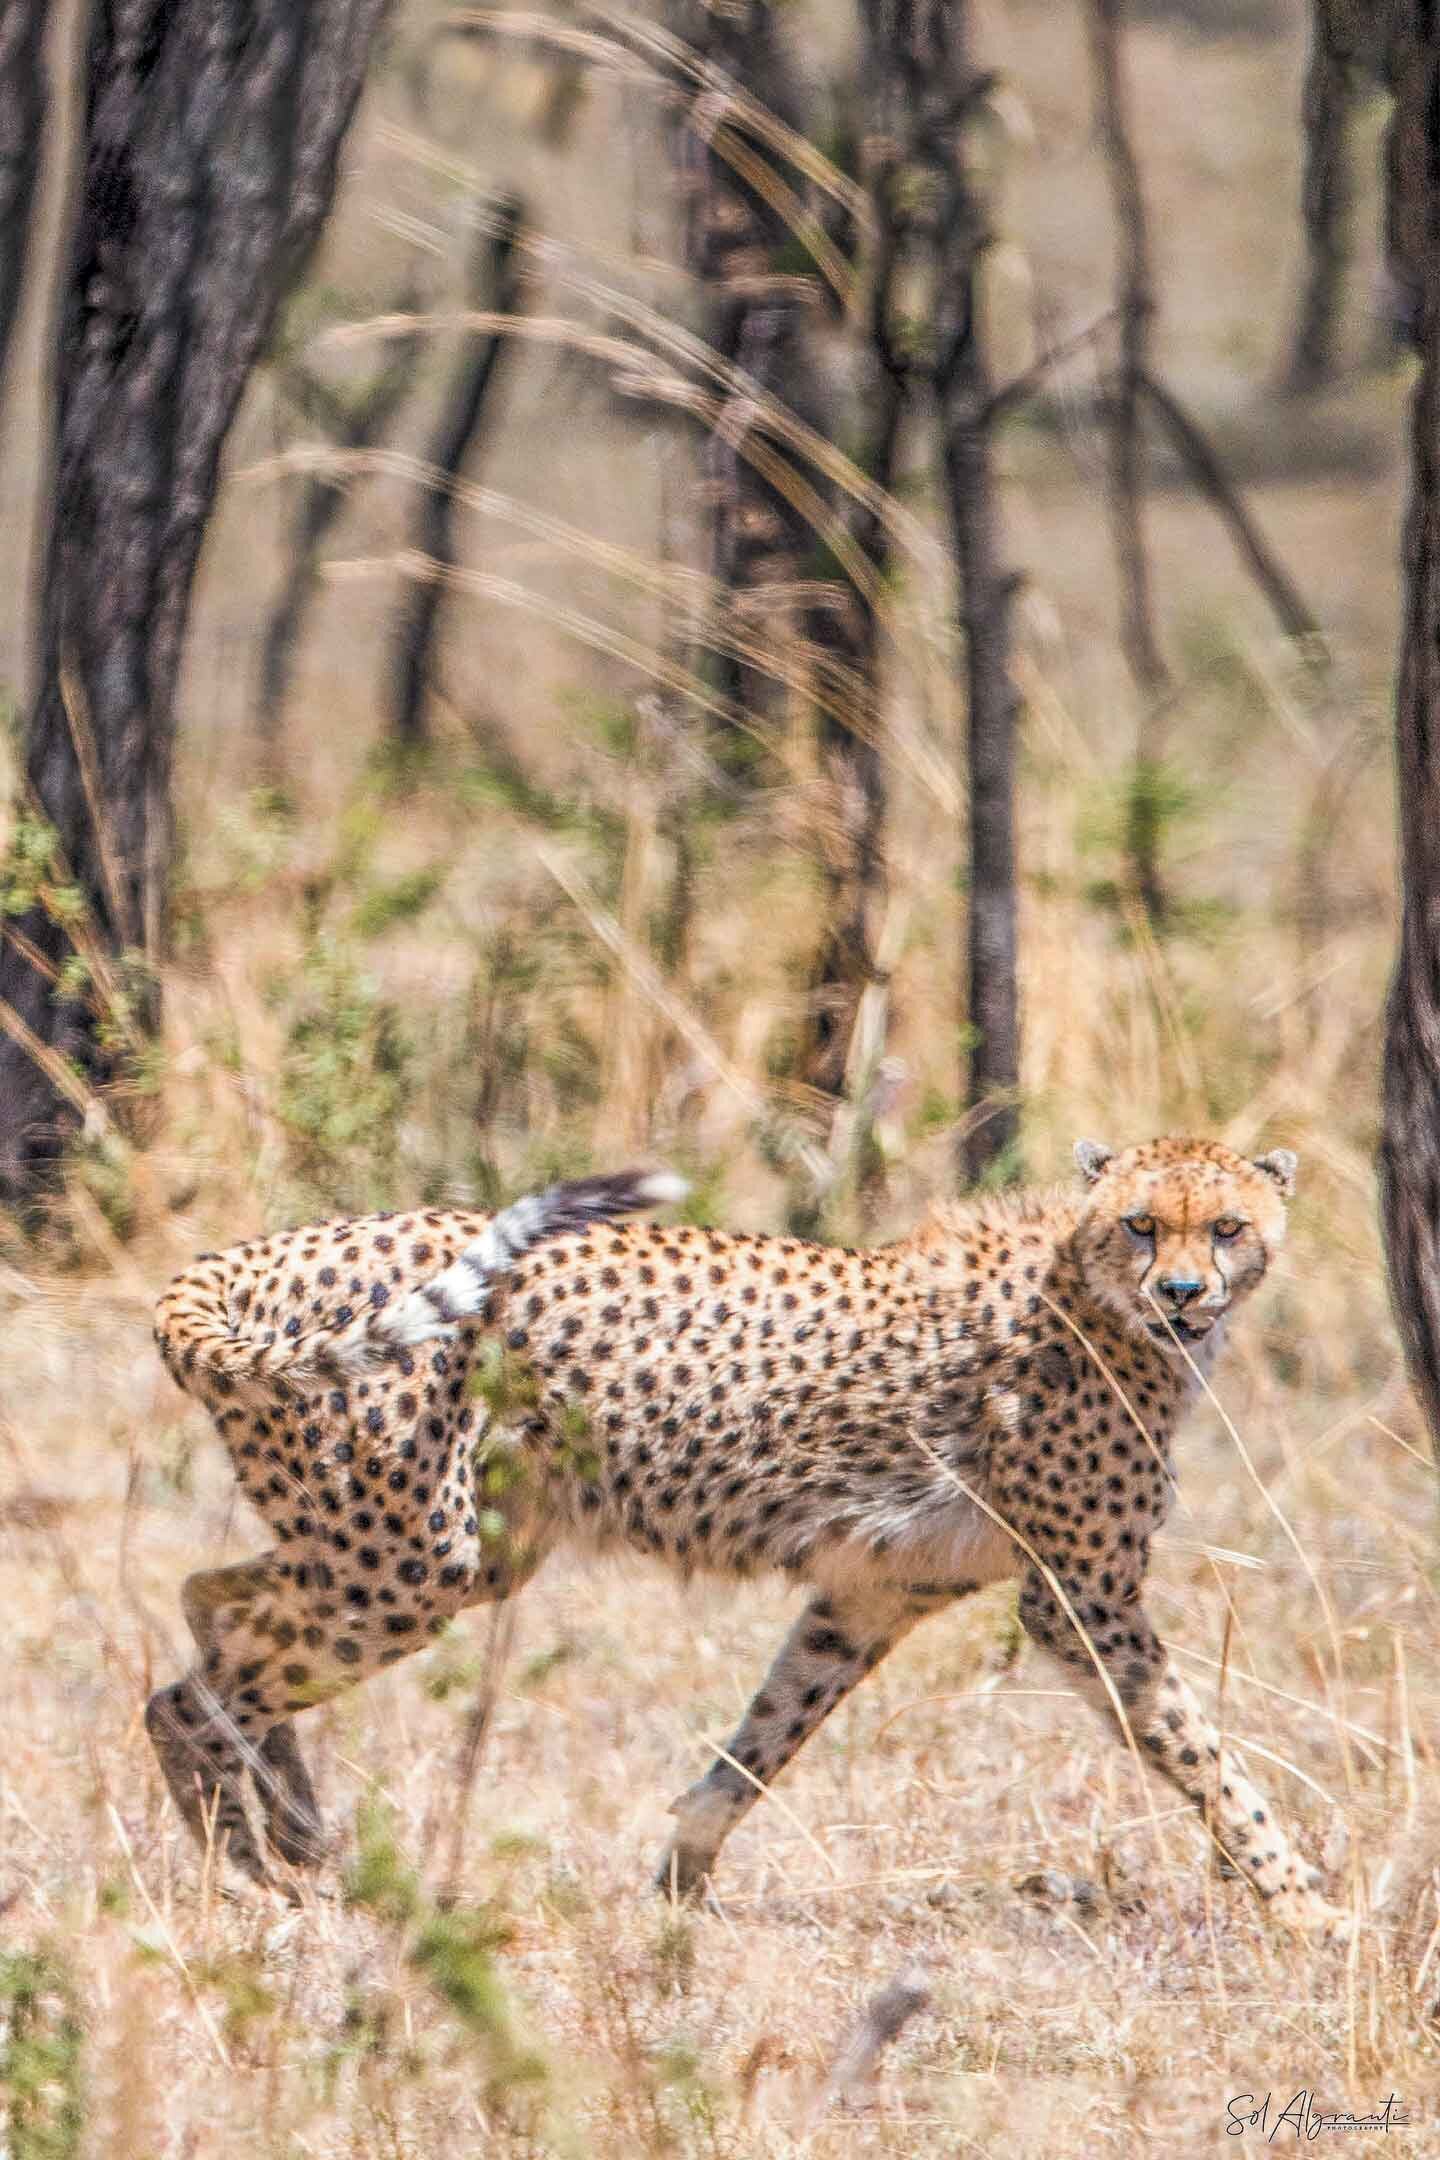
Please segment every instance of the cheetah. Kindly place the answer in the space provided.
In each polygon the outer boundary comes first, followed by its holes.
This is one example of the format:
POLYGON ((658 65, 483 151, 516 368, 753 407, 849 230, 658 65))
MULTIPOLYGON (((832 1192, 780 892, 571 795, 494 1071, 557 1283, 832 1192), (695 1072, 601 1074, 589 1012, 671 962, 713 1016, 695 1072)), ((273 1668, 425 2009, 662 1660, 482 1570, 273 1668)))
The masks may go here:
POLYGON ((680 1573, 781 1571, 810 1595, 739 1727, 705 1775, 673 1804, 676 1827, 656 1881, 673 1894, 700 1894, 728 1834, 837 1704, 916 1624, 987 1584, 1011 1577, 1027 1634, 1067 1668, 1070 1681, 1200 1809, 1224 1855, 1279 1918, 1299 1929, 1339 1935, 1346 1924, 1161 1647, 1141 1600, 1152 1537, 1171 1504, 1175 1424, 1219 1353, 1232 1310, 1257 1287, 1282 1241, 1297 1162, 1285 1149, 1249 1160, 1213 1140, 1165 1137, 1117 1152, 1078 1142, 1078 1188, 952 1203, 899 1242, 865 1250, 624 1219, 680 1196, 679 1180, 641 1171, 562 1184, 493 1215, 446 1207, 307 1227, 199 1259, 160 1300, 156 1340, 173 1378, 207 1405, 274 1543, 259 1559, 190 1576, 181 1594, 199 1660, 149 1701, 146 1722, 179 1813, 198 1836, 214 1836, 242 1876, 271 1879, 246 1809, 249 1776, 272 1854, 301 1866, 328 1850, 292 1719, 439 1635, 465 1606, 513 1596, 559 1538, 653 1554, 680 1573))

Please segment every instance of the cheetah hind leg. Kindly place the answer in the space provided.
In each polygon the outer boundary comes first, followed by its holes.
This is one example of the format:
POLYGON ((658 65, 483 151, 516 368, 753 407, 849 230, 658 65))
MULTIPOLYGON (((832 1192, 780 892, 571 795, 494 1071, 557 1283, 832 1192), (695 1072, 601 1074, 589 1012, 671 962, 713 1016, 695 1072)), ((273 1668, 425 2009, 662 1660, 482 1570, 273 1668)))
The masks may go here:
POLYGON ((246 1882, 268 1887, 270 1880, 246 1812, 246 1755, 243 1741, 227 1710, 197 1672, 151 1696, 145 1712, 146 1727, 168 1788, 182 1819, 203 1849, 213 1848, 230 1871, 246 1882))
MULTIPOLYGON (((329 1855, 331 1844, 292 1720, 287 1718, 269 1727, 247 1765, 260 1802, 267 1844, 284 1861, 294 1868, 315 1868, 329 1855)), ((218 1662, 218 1647, 227 1617, 238 1620, 249 1615, 257 1598, 275 1587, 271 1566, 273 1555, 268 1554, 253 1562, 192 1574, 181 1588, 182 1611, 198 1646, 209 1662, 218 1662)))
POLYGON ((298 1868, 317 1868, 331 1853, 333 1841, 327 1830, 292 1720, 286 1719, 268 1729, 258 1748, 263 1768, 254 1770, 254 1780, 261 1804, 266 1838, 272 1849, 291 1866, 298 1868))
MULTIPOLYGON (((262 1807, 267 1843, 280 1858, 297 1868, 315 1868, 334 1855, 335 1841, 326 1828, 291 1717, 273 1723, 258 1744, 257 1756, 249 1764, 262 1807)), ((528 1580, 544 1557, 552 1538, 543 1524, 526 1515, 508 1528, 504 1541, 491 1544, 471 1582, 457 1592, 457 1610, 468 1604, 492 1604, 509 1600, 528 1580)), ((324 1681, 317 1672, 312 1679, 316 1701, 354 1684, 357 1674, 353 1668, 340 1668, 324 1681)))

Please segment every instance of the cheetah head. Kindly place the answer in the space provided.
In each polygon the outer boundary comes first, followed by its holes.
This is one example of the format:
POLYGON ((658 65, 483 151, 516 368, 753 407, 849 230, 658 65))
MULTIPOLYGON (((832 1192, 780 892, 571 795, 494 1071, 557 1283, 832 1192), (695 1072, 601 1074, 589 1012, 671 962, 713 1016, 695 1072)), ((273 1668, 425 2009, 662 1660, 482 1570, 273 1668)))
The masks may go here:
POLYGON ((1089 1290, 1129 1325, 1179 1356, 1177 1345, 1201 1343, 1259 1283, 1285 1235, 1286 1203, 1293 1190, 1297 1157, 1282 1148, 1252 1161, 1213 1141, 1163 1137, 1116 1153, 1093 1140, 1077 1142, 1074 1157, 1090 1189, 1076 1232, 1076 1248, 1089 1290))

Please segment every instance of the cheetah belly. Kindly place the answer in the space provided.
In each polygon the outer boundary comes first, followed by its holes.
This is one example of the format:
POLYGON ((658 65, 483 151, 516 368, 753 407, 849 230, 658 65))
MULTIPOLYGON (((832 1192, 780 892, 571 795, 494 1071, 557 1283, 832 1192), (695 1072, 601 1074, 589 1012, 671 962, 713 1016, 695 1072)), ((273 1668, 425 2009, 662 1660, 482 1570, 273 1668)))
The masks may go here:
POLYGON ((894 1588, 918 1603, 939 1605, 991 1583, 1015 1577, 1020 1557, 1015 1542, 974 1503, 957 1498, 939 1500, 933 1518, 914 1521, 893 1542, 883 1529, 870 1537, 861 1532, 820 1546, 809 1555, 803 1573, 819 1590, 836 1595, 862 1581, 894 1588))

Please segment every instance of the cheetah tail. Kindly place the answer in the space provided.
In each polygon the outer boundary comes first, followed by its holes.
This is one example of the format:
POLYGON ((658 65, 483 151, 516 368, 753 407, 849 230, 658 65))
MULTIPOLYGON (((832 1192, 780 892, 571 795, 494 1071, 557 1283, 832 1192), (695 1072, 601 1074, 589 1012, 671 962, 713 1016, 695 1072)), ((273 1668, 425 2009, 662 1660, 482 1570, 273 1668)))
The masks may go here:
POLYGON ((271 1395, 275 1381, 345 1376, 426 1340, 453 1336, 459 1322, 482 1311, 492 1284, 535 1245, 550 1237, 581 1231, 589 1225, 680 1200, 688 1189, 684 1180, 667 1172, 632 1172, 574 1180, 522 1198, 498 1213, 452 1266, 421 1287, 399 1296, 393 1304, 373 1302, 343 1327, 320 1327, 307 1334, 248 1330, 232 1319, 233 1262, 226 1253, 203 1254, 169 1286, 157 1305, 155 1335, 161 1358, 177 1383, 189 1392, 206 1379, 228 1396, 271 1395))
POLYGON ((373 1307, 327 1341, 326 1357, 329 1364, 348 1370, 428 1341, 453 1337, 459 1324, 482 1313, 494 1284, 535 1246, 551 1238, 580 1233, 593 1224, 680 1201, 689 1189, 685 1180, 670 1172, 629 1171, 588 1177, 554 1185, 537 1195, 526 1195, 495 1215, 478 1237, 449 1268, 390 1304, 373 1307))

